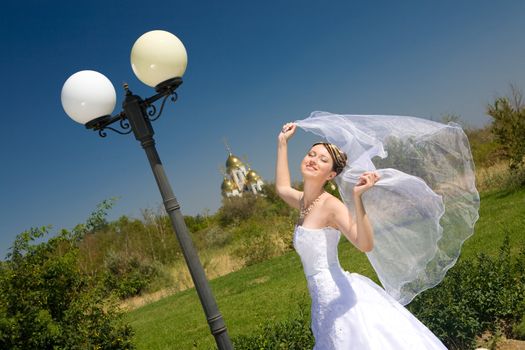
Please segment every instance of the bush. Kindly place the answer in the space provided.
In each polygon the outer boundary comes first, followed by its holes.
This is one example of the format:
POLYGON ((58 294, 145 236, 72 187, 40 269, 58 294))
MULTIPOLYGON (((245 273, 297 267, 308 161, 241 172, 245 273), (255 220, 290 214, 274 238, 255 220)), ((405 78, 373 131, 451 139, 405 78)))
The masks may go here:
POLYGON ((260 198, 250 193, 246 193, 241 197, 233 197, 223 198, 223 202, 221 207, 218 212, 219 223, 223 227, 233 224, 237 224, 242 221, 246 220, 251 217, 256 213, 257 209, 257 203, 260 198))
POLYGON ((126 256, 121 253, 110 252, 105 259, 105 264, 106 268, 103 280, 104 286, 107 292, 113 292, 122 299, 138 295, 145 291, 156 278, 160 277, 161 268, 160 264, 151 263, 134 255, 130 256, 126 256))
POLYGON ((497 141, 492 129, 492 125, 489 124, 477 129, 464 129, 469 141, 474 163, 477 169, 492 166, 498 164, 501 160, 505 158, 505 152, 502 147, 497 141))
POLYGON ((510 253, 510 242, 507 235, 497 257, 493 258, 483 254, 479 254, 474 262, 470 261, 459 262, 454 268, 449 271, 442 284, 427 291, 418 296, 409 306, 410 311, 441 339, 451 349, 461 349, 473 347, 476 337, 486 331, 495 332, 499 329, 507 336, 511 338, 513 326, 519 321, 518 316, 525 314, 525 249, 513 260, 510 253))
POLYGON ((195 215, 197 216, 184 216, 184 220, 187 227, 189 231, 193 233, 204 229, 208 227, 210 223, 208 218, 205 216, 199 215, 195 215))
POLYGON ((488 193, 492 191, 505 192, 512 193, 510 192, 518 191, 525 186, 525 167, 514 169, 509 169, 509 165, 507 161, 503 161, 491 167, 478 169, 476 176, 476 186, 479 191, 488 193))
POLYGON ((275 323, 271 322, 261 325, 255 334, 238 336, 232 339, 235 350, 252 350, 279 349, 296 350, 311 349, 314 345, 314 338, 310 328, 310 314, 306 304, 298 304, 298 308, 297 312, 291 315, 287 320, 275 323))
POLYGON ((204 233, 204 240, 206 244, 206 248, 212 247, 217 248, 223 247, 231 242, 231 234, 227 231, 218 226, 213 226, 203 231, 204 233))
POLYGON ((244 260, 246 266, 256 264, 282 254, 286 249, 280 237, 272 233, 264 226, 253 221, 250 221, 241 227, 238 231, 243 237, 239 246, 233 253, 244 260))
POLYGON ((525 340, 525 315, 523 315, 522 318, 521 322, 514 325, 513 330, 514 337, 517 339, 524 340, 525 340))
POLYGON ((90 226, 88 220, 88 225, 78 225, 73 232, 62 230, 59 235, 39 244, 33 242, 45 237, 49 228, 45 227, 30 230, 18 235, 6 261, 0 263, 0 341, 0 349, 132 349, 131 337, 132 333, 130 326, 122 322, 115 300, 105 298, 105 293, 96 287, 96 281, 82 273, 78 265, 79 250, 77 245, 78 239, 87 233, 90 226))

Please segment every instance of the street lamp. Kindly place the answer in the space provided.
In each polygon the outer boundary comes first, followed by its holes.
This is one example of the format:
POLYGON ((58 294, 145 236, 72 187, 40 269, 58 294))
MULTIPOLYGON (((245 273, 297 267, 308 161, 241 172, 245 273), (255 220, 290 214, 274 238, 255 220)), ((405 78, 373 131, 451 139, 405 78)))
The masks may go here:
POLYGON ((132 132, 145 150, 162 197, 164 205, 180 245, 202 305, 212 334, 215 338, 219 349, 233 349, 225 324, 215 301, 201 264, 186 227, 179 205, 166 176, 155 146, 154 133, 151 122, 160 117, 166 101, 170 96, 173 102, 177 97, 175 91, 180 84, 187 65, 187 55, 183 44, 177 37, 168 32, 157 30, 145 33, 135 43, 131 52, 131 65, 136 76, 145 84, 155 88, 157 94, 145 99, 133 94, 125 83, 126 96, 122 105, 123 111, 111 117, 116 101, 115 88, 105 76, 97 72, 88 70, 75 73, 64 83, 61 96, 63 108, 72 119, 98 132, 101 137, 106 137, 106 128, 121 134, 128 134, 132 132), (164 99, 158 111, 153 103, 160 99, 164 99), (120 126, 120 130, 110 126, 117 122, 120 126))

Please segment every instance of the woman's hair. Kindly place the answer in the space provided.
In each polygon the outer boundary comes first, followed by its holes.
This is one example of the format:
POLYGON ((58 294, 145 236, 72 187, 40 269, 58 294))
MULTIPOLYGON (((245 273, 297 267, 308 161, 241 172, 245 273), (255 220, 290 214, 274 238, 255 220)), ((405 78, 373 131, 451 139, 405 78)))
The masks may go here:
POLYGON ((330 155, 333 161, 333 165, 332 170, 336 172, 338 176, 342 171, 346 165, 347 161, 347 155, 342 151, 335 145, 331 143, 323 142, 318 142, 311 146, 313 147, 317 145, 322 145, 326 148, 330 155))

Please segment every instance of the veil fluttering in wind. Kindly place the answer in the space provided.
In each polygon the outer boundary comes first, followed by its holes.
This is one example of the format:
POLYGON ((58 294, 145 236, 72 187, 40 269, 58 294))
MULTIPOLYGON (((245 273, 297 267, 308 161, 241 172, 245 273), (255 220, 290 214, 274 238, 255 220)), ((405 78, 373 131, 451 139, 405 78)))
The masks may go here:
POLYGON ((342 115, 316 111, 306 119, 294 121, 300 128, 318 135, 337 146, 348 155, 348 163, 342 173, 335 178, 343 201, 355 217, 355 210, 352 194, 360 175, 366 171, 377 171, 381 177, 377 183, 362 195, 363 204, 374 230, 374 249, 367 256, 386 291, 405 306, 419 293, 440 283, 448 270, 456 263, 463 242, 473 234, 474 226, 479 216, 479 194, 475 186, 474 165, 468 139, 460 125, 453 122, 446 124, 415 117, 386 115, 342 115))

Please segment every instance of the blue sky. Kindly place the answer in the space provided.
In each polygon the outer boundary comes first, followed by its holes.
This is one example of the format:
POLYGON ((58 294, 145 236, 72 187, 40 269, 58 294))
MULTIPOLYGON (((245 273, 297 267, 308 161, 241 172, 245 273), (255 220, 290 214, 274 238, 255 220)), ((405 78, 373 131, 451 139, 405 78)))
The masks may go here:
MULTIPOLYGON (((2 43, 0 96, 3 108, 3 130, 0 140, 2 167, 0 174, 0 255, 4 256, 17 234, 31 227, 52 224, 56 229, 69 228, 85 220, 98 203, 113 196, 120 197, 108 218, 115 219, 122 215, 140 217, 140 208, 157 208, 162 201, 143 150, 132 135, 123 136, 111 133, 104 139, 68 118, 61 107, 60 94, 63 83, 71 74, 84 69, 93 69, 105 74, 117 88, 117 113, 123 97, 122 82, 128 82, 132 91, 145 98, 154 92, 135 78, 128 60, 134 40, 149 30, 160 29, 172 32, 182 40, 188 52, 188 65, 176 104, 168 104, 162 117, 154 123, 158 150, 184 214, 196 215, 208 209, 213 213, 220 205, 221 167, 227 155, 221 139, 227 138, 234 154, 247 157, 249 162, 265 179, 273 181, 276 136, 283 122, 307 117, 311 111, 320 110, 351 114, 390 114, 409 115, 438 120, 445 114, 456 114, 472 126, 482 126, 491 120, 485 113, 486 105, 496 97, 508 93, 510 83, 525 89, 525 1, 464 1, 222 1, 172 1, 163 3, 130 1, 67 1, 8 3, 2 5, 0 28, 2 43)), ((298 180, 298 161, 314 137, 299 131, 289 148, 292 176, 298 180)))

